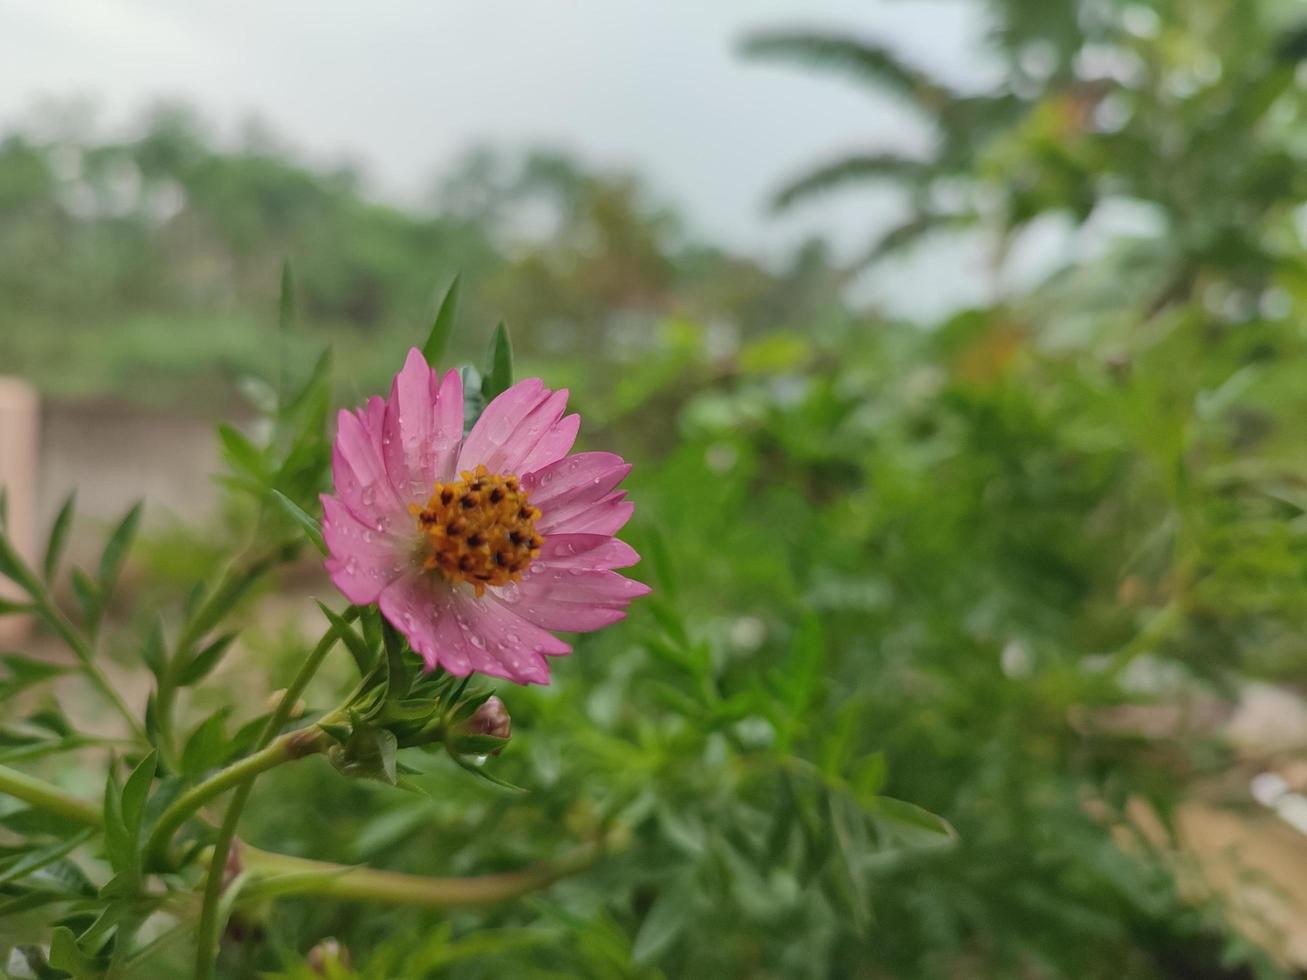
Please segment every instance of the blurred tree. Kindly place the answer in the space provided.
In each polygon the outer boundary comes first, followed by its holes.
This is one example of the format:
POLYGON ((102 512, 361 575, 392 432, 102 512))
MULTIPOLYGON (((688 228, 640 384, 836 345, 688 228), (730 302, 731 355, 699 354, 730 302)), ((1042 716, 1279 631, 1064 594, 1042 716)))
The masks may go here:
POLYGON ((931 153, 915 158, 878 150, 841 157, 791 181, 775 197, 782 208, 848 184, 881 179, 903 188, 911 203, 911 217, 876 239, 859 266, 941 229, 978 224, 995 234, 1001 255, 1017 234, 1043 215, 1062 215, 1078 227, 1108 205, 1128 202, 1150 215, 1159 278, 1152 299, 1159 306, 1187 297, 1208 272, 1255 293, 1265 288, 1280 258, 1285 225, 1307 190, 1299 160, 1307 93, 1296 70, 1304 54, 1301 7, 1277 0, 1117 3, 1082 0, 994 0, 988 3, 993 47, 1007 68, 996 81, 973 92, 959 92, 882 44, 827 31, 760 32, 744 41, 751 58, 792 60, 822 70, 837 71, 907 104, 929 124, 936 137, 931 153))

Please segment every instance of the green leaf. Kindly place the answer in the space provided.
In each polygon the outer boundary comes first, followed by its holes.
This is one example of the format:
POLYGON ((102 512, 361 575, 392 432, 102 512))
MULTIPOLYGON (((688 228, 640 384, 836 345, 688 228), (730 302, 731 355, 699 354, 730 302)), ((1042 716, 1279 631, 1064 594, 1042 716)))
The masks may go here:
POLYGON ((444 355, 455 324, 460 296, 461 276, 456 274, 446 292, 441 303, 429 335, 422 348, 422 352, 429 365, 435 367, 444 355))
POLYGON ((236 637, 236 632, 225 634, 214 640, 200 650, 181 672, 178 678, 178 685, 187 686, 197 683, 209 674, 218 664, 236 637))
POLYGON ((104 975, 93 959, 85 954, 78 945, 75 934, 65 926, 59 926, 53 931, 49 957, 49 965, 68 972, 74 980, 100 980, 104 975))
POLYGON ((915 804, 885 796, 878 796, 874 802, 873 816, 879 828, 908 845, 935 845, 957 841, 956 830, 943 818, 915 804))
POLYGON ((195 615, 205 597, 207 589, 204 581, 197 581, 189 591, 183 605, 183 614, 188 620, 195 615))
POLYGON ((64 839, 50 845, 24 851, 15 862, 0 870, 0 884, 7 884, 20 879, 60 860, 94 835, 93 828, 85 828, 64 839))
POLYGON ((321 352, 309 377, 294 396, 286 401, 281 414, 284 419, 294 419, 302 413, 311 418, 324 413, 329 406, 331 369, 334 357, 332 348, 328 347, 321 352))
POLYGON ((221 708, 198 725, 187 740, 183 749, 180 764, 182 771, 189 775, 199 774, 222 763, 227 756, 228 744, 225 734, 225 721, 230 712, 230 708, 221 708))
POLYGON ((112 533, 101 555, 98 577, 99 590, 105 598, 111 594, 116 584, 124 561, 139 526, 144 503, 138 501, 127 513, 112 533))
POLYGON ((406 645, 403 638, 388 621, 383 620, 383 644, 387 659, 386 665, 388 677, 386 690, 391 698, 403 699, 409 692, 409 685, 411 681, 411 673, 405 661, 404 652, 406 645))
POLYGON ((224 458, 232 469, 249 477, 259 485, 265 485, 269 479, 269 469, 263 453, 242 433, 231 425, 223 423, 218 426, 218 434, 222 446, 224 458))
POLYGON ((275 564, 271 558, 261 560, 245 569, 234 572, 225 577, 219 588, 203 604, 195 613, 190 627, 196 636, 207 632, 226 616, 253 586, 275 564))
POLYGON ((161 616, 157 616, 150 625, 141 647, 141 659, 156 678, 162 678, 166 665, 166 647, 163 621, 161 616))
POLYGON ((513 384, 513 353, 507 326, 501 321, 496 329, 488 352, 486 373, 482 380, 482 394, 487 404, 513 384))
POLYGON ((25 719, 27 724, 36 726, 51 732, 60 737, 69 737, 74 735, 75 731, 57 705, 51 705, 32 714, 25 719))
POLYGON ((160 732, 158 720, 157 690, 151 690, 147 697, 144 716, 144 729, 151 744, 158 745, 160 732))
POLYGON ((811 715, 810 708, 816 708, 825 664, 825 639, 821 620, 814 614, 805 614, 795 631, 789 657, 772 678, 779 698, 785 707, 785 716, 781 721, 781 736, 780 746, 783 750, 789 745, 803 720, 811 715))
POLYGON ((369 725, 362 725, 355 728, 340 750, 333 750, 332 758, 340 771, 351 776, 376 779, 395 786, 397 780, 396 755, 398 744, 395 735, 388 730, 369 725))
POLYGON ((672 946, 691 922, 695 912, 692 889, 687 881, 681 880, 661 891, 646 915, 634 940, 631 955, 633 961, 640 964, 648 964, 656 960, 672 946))
POLYGON ((42 586, 36 576, 19 554, 6 534, 0 531, 0 574, 12 580, 31 596, 36 597, 41 594, 42 586))
POLYGON ((500 777, 451 750, 447 753, 459 767, 479 778, 499 788, 516 793, 527 793, 526 789, 500 777))
POLYGON ((71 582, 75 598, 85 617, 89 620, 93 620, 97 616, 101 601, 101 592, 89 575, 80 568, 74 567, 71 572, 71 582))
POLYGON ((488 755, 493 754, 501 750, 509 743, 510 739, 487 735, 469 735, 455 736, 452 741, 454 750, 464 755, 488 755))
POLYGON ((75 511, 76 492, 74 489, 68 496, 59 511, 50 531, 43 564, 43 573, 47 582, 51 582, 55 577, 58 565, 66 544, 75 511))
POLYGON ((866 831, 854 802, 846 797, 833 794, 828 797, 828 822, 834 847, 833 854, 837 859, 831 865, 832 877, 829 884, 841 895, 841 903, 847 907, 851 924, 860 933, 869 925, 871 915, 870 886, 865 870, 865 859, 870 850, 871 843, 867 838, 866 831))
POLYGON ((24 972, 15 976, 36 978, 34 980, 68 980, 69 974, 65 971, 52 968, 42 947, 32 944, 18 944, 13 947, 7 965, 10 970, 23 970, 24 972))
POLYGON ((278 382, 277 389, 279 406, 284 403, 287 386, 289 354, 288 349, 288 336, 295 323, 296 315, 294 293, 294 280, 290 260, 283 261, 280 284, 278 324, 279 328, 278 359, 278 382))
POLYGON ((124 786, 121 807, 125 829, 130 837, 138 840, 141 823, 150 787, 155 775, 157 764, 157 753, 151 750, 133 770, 124 786))
POLYGON ((28 807, 7 813, 0 817, 0 825, 17 834, 28 837, 56 836, 62 838, 71 836, 82 831, 85 825, 80 821, 70 817, 61 817, 35 807, 28 807))
POLYGON ((362 637, 340 616, 319 600, 315 600, 318 606, 331 624, 337 635, 345 645, 355 660, 360 674, 365 676, 371 669, 377 657, 368 647, 362 637))
POLYGON ((274 499, 294 522, 300 526, 319 552, 326 555, 327 550, 319 522, 301 508, 292 500, 279 490, 273 489, 271 493, 274 499))
POLYGON ((31 603, 17 602, 0 598, 0 616, 6 615, 27 613, 32 611, 34 607, 31 603))
POLYGON ((106 784, 103 807, 104 821, 104 834, 106 854, 113 870, 119 873, 130 872, 136 868, 138 859, 137 842, 127 829, 122 808, 122 794, 117 778, 113 775, 111 762, 111 770, 106 784))
POLYGON ((21 654, 9 653, 0 656, 8 675, 0 681, 0 700, 7 699, 34 685, 61 675, 69 670, 65 666, 31 658, 21 654))
POLYGON ((888 773, 887 761, 884 752, 874 752, 864 759, 852 781, 855 796, 862 805, 868 809, 875 808, 878 792, 884 787, 888 773))

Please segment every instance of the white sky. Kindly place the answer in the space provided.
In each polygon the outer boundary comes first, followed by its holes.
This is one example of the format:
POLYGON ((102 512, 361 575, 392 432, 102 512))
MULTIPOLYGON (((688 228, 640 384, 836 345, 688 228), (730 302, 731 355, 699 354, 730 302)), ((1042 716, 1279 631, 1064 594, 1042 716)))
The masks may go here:
MULTIPOLYGON (((873 146, 909 151, 923 144, 923 134, 910 115, 837 76, 745 61, 735 51, 740 36, 750 28, 797 25, 843 26, 888 42, 944 77, 962 84, 982 70, 980 3, 960 0, 306 0, 0 0, 0 127, 31 118, 34 106, 48 98, 91 97, 106 125, 121 123, 152 101, 166 97, 192 103, 227 132, 256 115, 312 160, 359 162, 385 196, 414 199, 429 187, 431 177, 473 143, 559 146, 598 164, 633 167, 646 175, 656 192, 681 209, 695 231, 757 255, 777 255, 810 232, 825 233, 845 249, 866 241, 897 213, 893 196, 873 190, 846 192, 778 219, 764 207, 768 194, 784 177, 847 148, 873 146)), ((912 312, 931 312, 951 290, 969 293, 970 269, 941 278, 917 261, 885 279, 888 300, 912 312)))

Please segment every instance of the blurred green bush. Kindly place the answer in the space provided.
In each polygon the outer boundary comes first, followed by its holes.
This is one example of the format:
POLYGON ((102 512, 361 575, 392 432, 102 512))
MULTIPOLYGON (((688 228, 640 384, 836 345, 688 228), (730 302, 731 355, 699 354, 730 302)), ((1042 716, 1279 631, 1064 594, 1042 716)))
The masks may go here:
MULTIPOLYGON (((1176 804, 1196 796, 1240 805, 1244 762, 1206 728, 1113 725, 1122 708, 1227 702, 1250 677, 1301 684, 1307 607, 1307 355, 1303 171, 1307 37, 1298 4, 1260 0, 1133 3, 997 0, 987 4, 1002 71, 988 90, 957 92, 878 44, 821 32, 758 35, 747 49, 843 70, 904 97, 939 130, 938 152, 917 161, 875 150, 801 178, 780 193, 784 204, 855 179, 895 180, 908 190, 914 215, 868 248, 871 263, 942 229, 971 229, 1004 261, 1030 235, 1062 230, 1075 260, 1042 281, 925 329, 854 311, 837 297, 852 275, 814 247, 779 274, 684 241, 633 184, 539 156, 497 183, 472 164, 438 217, 415 217, 362 202, 349 179, 314 176, 268 149, 220 154, 168 115, 138 142, 79 150, 92 189, 123 162, 184 189, 182 209, 166 219, 107 211, 71 216, 52 165, 60 150, 14 135, 0 150, 0 294, 27 328, 0 333, 5 358, 62 393, 117 390, 123 381, 94 375, 76 354, 143 338, 121 362, 173 377, 168 340, 141 323, 229 322, 184 335, 231 338, 184 365, 191 376, 267 371, 251 310, 271 308, 275 262, 287 250, 300 258, 306 312, 358 367, 358 392, 377 387, 428 305, 431 268, 463 268, 474 322, 520 322, 526 362, 575 389, 589 448, 614 447, 633 460, 634 542, 656 591, 625 626, 582 639, 546 690, 505 689, 517 737, 494 771, 530 791, 516 796, 443 769, 418 778, 428 797, 322 780, 316 762, 270 775, 243 831, 252 842, 308 855, 444 874, 517 867, 615 820, 629 830, 629 845, 588 874, 503 910, 442 916, 318 903, 280 904, 226 951, 229 970, 312 977, 299 958, 326 935, 350 947, 359 977, 1272 977, 1289 971, 1231 927, 1221 901, 1180 894, 1172 855, 1132 823, 1126 807, 1146 800, 1169 832, 1176 804), (501 211, 541 192, 558 208, 558 234, 522 252, 504 247, 501 211)), ((301 655, 294 638, 254 628, 272 673, 301 655)))

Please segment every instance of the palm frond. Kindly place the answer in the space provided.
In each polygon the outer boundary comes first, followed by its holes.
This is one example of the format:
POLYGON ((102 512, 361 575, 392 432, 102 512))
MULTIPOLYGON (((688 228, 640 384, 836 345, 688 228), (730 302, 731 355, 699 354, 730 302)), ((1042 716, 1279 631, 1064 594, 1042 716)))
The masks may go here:
POLYGON ((863 256, 851 263, 848 270, 850 276, 860 273, 881 259, 904 250, 917 244, 928 235, 944 230, 962 228, 976 223, 980 216, 972 210, 952 212, 919 212, 900 224, 892 228, 878 238, 863 256))
POLYGON ((919 181, 932 174, 929 165, 921 161, 889 153, 852 154, 821 166, 792 180, 775 193, 772 204, 775 209, 786 208, 798 201, 850 184, 872 180, 907 181, 919 181))
POLYGON ((947 86, 933 78, 923 70, 906 62, 884 45, 837 34, 812 31, 766 31, 749 35, 742 41, 741 50, 746 57, 770 60, 786 60, 814 67, 842 71, 858 79, 892 91, 931 114, 937 113, 956 98, 956 94, 947 86))

